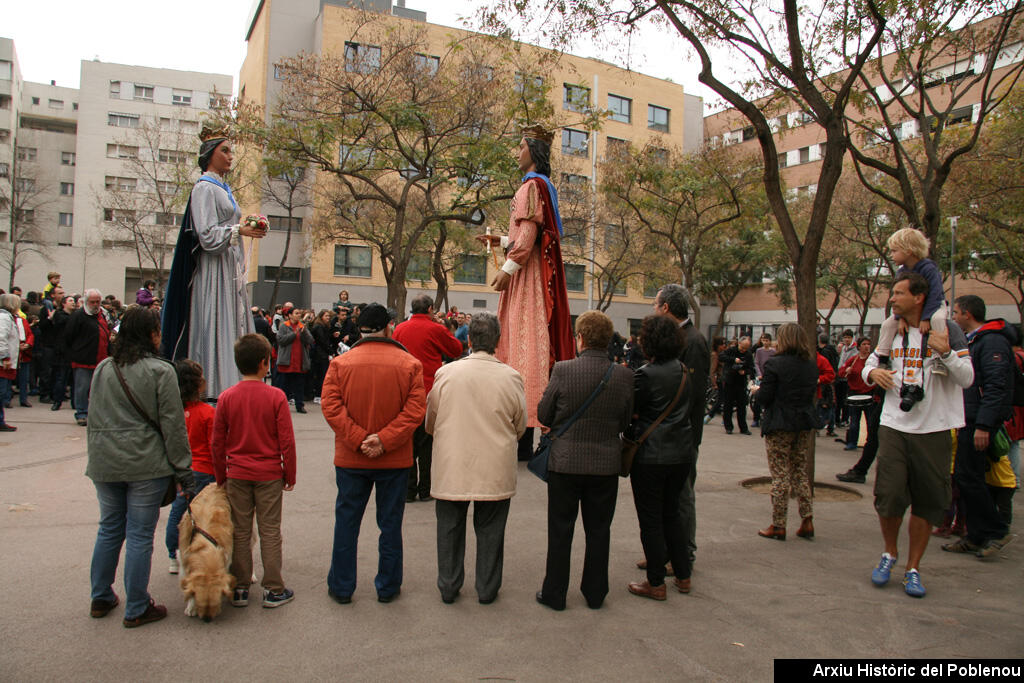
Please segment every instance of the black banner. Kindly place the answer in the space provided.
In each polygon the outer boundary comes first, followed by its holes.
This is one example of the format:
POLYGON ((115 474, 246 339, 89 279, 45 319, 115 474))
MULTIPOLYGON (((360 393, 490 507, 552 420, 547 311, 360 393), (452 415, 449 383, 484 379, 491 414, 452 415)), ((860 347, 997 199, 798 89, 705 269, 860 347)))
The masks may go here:
POLYGON ((774 664, 774 680, 778 682, 811 681, 882 681, 893 682, 998 680, 1007 679, 1021 680, 1024 660, 1018 659, 926 659, 904 660, 882 659, 775 659, 774 664))

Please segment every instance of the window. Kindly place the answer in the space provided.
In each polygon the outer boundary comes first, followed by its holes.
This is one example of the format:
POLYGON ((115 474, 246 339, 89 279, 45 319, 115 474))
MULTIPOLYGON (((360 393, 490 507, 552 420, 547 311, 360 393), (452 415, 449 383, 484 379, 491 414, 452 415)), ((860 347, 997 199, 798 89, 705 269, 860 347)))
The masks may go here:
POLYGON ((302 283, 300 268, 294 267, 284 267, 266 266, 264 272, 264 281, 277 280, 279 275, 280 282, 297 283, 302 283))
POLYGON ((35 223, 35 209, 17 209, 15 213, 16 221, 25 224, 35 223))
MULTIPOLYGON (((613 285, 612 294, 618 296, 622 296, 626 295, 627 291, 626 283, 625 279, 621 279, 613 285)), ((600 285, 603 292, 607 291, 607 283, 602 281, 600 285)))
POLYGON ((6 162, 0 162, 0 178, 8 178, 10 171, 10 165, 6 162))
POLYGON ((139 148, 136 146, 123 145, 117 144, 107 144, 107 157, 111 158, 128 159, 137 159, 139 148))
POLYGON ((73 102, 72 105, 72 107, 73 111, 77 111, 79 107, 79 105, 77 102, 73 102))
POLYGON ((136 178, 107 176, 105 178, 105 190, 110 191, 136 191, 138 182, 136 178))
POLYGON ((608 94, 608 108, 611 113, 610 116, 611 120, 627 123, 631 123, 631 114, 632 100, 627 98, 621 97, 616 95, 608 94))
POLYGON ((973 112, 973 107, 971 106, 964 107, 952 110, 949 115, 947 121, 947 127, 961 123, 971 123, 973 112))
POLYGON ((61 165, 76 166, 76 154, 73 152, 61 152, 61 165))
POLYGON ((108 113, 108 125, 114 127, 137 128, 139 127, 139 115, 135 114, 117 113, 108 113))
POLYGON ((563 129, 562 134, 562 153, 567 155, 582 156, 586 156, 588 152, 589 141, 587 132, 570 129, 563 129))
POLYGON ((301 231, 302 227, 302 217, 293 217, 268 215, 268 221, 269 229, 276 230, 287 231, 289 228, 293 231, 301 231))
POLYGON ((172 119, 168 117, 159 117, 158 123, 160 130, 171 130, 172 126, 172 119))
POLYGON ((51 98, 48 101, 48 107, 55 109, 64 109, 64 100, 51 98))
POLYGON ((628 154, 629 148, 629 144, 627 140, 611 137, 607 137, 606 145, 606 156, 611 157, 620 157, 628 154))
POLYGON ((799 149, 799 163, 803 164, 810 162, 810 147, 804 147, 799 149))
POLYGON ((343 143, 339 145, 339 164, 344 165, 348 164, 349 168, 366 166, 372 162, 372 154, 373 150, 365 147, 348 145, 343 143))
POLYGON ((40 98, 38 97, 32 97, 31 100, 32 105, 39 105, 40 103, 40 98))
POLYGON ((0 80, 12 80, 12 62, 5 60, 0 60, 0 80))
POLYGON ((176 193, 178 189, 176 182, 161 180, 157 180, 155 183, 155 187, 158 193, 165 196, 172 195, 176 193))
POLYGON ((646 298, 655 298, 661 286, 656 278, 648 277, 644 277, 644 283, 643 296, 646 298))
MULTIPOLYGON (((210 95, 208 104, 210 109, 222 108, 227 107, 228 99, 223 95, 214 93, 210 95)), ((239 100, 244 99, 245 93, 245 87, 243 86, 240 91, 239 100)))
POLYGON ((654 105, 648 104, 648 128, 654 130, 665 132, 669 132, 669 109, 654 105))
POLYGON ((191 106, 192 102, 192 91, 173 89, 172 92, 172 104, 180 106, 191 106))
POLYGON ((590 103, 590 89, 582 86, 568 84, 564 84, 563 91, 563 108, 572 111, 581 112, 588 108, 590 103))
POLYGON ((565 264, 565 275, 567 291, 582 292, 584 289, 585 266, 574 264, 565 264))
POLYGON ((587 176, 567 173, 561 173, 560 193, 567 199, 574 199, 579 197, 579 195, 585 192, 589 183, 589 179, 587 176))
POLYGON ((16 154, 18 160, 32 162, 36 161, 37 155, 37 148, 22 147, 18 146, 16 154))
POLYGON ((160 162, 167 163, 187 163, 190 156, 188 152, 176 150, 160 149, 158 153, 158 158, 160 162))
POLYGON ((111 80, 109 83, 109 94, 111 98, 120 98, 120 92, 121 82, 116 80, 111 80))
POLYGON ((60 194, 64 196, 74 196, 74 183, 66 182, 60 182, 60 194))
POLYGON ((73 227, 73 214, 62 212, 58 214, 58 225, 61 227, 73 227))
POLYGON ((749 126, 742 129, 742 141, 746 141, 756 138, 756 131, 753 126, 749 126))
POLYGON ((343 276, 371 277, 371 251, 369 247, 344 245, 336 245, 334 257, 334 276, 343 276))
POLYGON ((788 152, 779 152, 778 154, 779 168, 782 169, 788 167, 788 152))
POLYGON ((102 211, 104 216, 103 220, 107 222, 115 222, 130 223, 135 220, 135 210, 117 209, 106 208, 102 211))
POLYGON ((483 255, 473 255, 465 254, 460 257, 455 267, 453 275, 455 283, 470 284, 486 284, 486 257, 483 255))
POLYGON ((155 225, 166 226, 175 226, 180 224, 182 218, 182 214, 171 213, 167 212, 159 212, 155 214, 154 223, 155 225))
POLYGON ((521 72, 516 72, 514 77, 515 83, 515 91, 520 94, 535 93, 541 92, 543 88, 543 78, 538 76, 528 75, 521 72))
POLYGON ((34 178, 17 178, 15 184, 16 191, 21 192, 30 193, 34 191, 36 187, 34 178))
POLYGON ((6 95, 0 94, 0 109, 5 110, 10 109, 11 101, 10 96, 6 95))
POLYGON ((439 58, 440 57, 417 53, 415 56, 415 63, 417 68, 432 75, 436 74, 439 68, 439 58))
POLYGON ((424 283, 431 279, 431 255, 427 252, 413 252, 410 256, 406 272, 406 282, 419 282, 424 283))
POLYGON ((178 122, 179 130, 185 133, 199 133, 199 125, 198 121, 192 120, 183 119, 178 122))
POLYGON ((286 71, 284 67, 278 64, 274 64, 274 73, 273 78, 276 80, 285 80, 286 76, 286 71))
POLYGON ((344 50, 346 71, 354 73, 370 73, 376 71, 380 68, 381 60, 381 50, 380 46, 364 45, 352 42, 346 42, 344 50))
POLYGON ((134 87, 134 100, 152 102, 153 100, 154 90, 154 86, 140 85, 136 84, 134 87))

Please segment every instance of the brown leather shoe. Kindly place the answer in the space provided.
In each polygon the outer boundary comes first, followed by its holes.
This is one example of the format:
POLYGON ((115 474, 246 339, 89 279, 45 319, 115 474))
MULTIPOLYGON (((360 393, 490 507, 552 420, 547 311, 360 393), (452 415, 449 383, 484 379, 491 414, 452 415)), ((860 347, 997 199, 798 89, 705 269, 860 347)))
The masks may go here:
POLYGON ((809 516, 804 518, 799 529, 796 533, 797 536, 803 538, 810 540, 814 538, 814 530, 812 518, 813 517, 809 516))
POLYGON ((691 592, 691 579, 683 579, 675 578, 674 581, 675 586, 680 593, 687 594, 691 592))
MULTIPOLYGON (((674 569, 671 562, 667 562, 666 565, 666 576, 674 576, 674 569)), ((648 566, 647 560, 644 559, 637 562, 636 565, 638 569, 646 570, 648 566)))
POLYGON ((119 598, 115 593, 114 600, 110 601, 99 599, 95 599, 91 600, 90 615, 93 618, 102 618, 106 616, 119 604, 119 598))
POLYGON ((758 535, 766 538, 785 541, 786 537, 786 531, 785 527, 778 527, 774 525, 770 525, 766 528, 758 531, 758 535))
POLYGON ((640 582, 630 582, 627 587, 632 594, 649 598, 654 600, 663 601, 667 599, 666 588, 665 584, 658 586, 651 586, 647 580, 640 582))
POLYGON ((156 605, 151 598, 149 604, 144 612, 139 616, 133 619, 124 618, 123 623, 124 628, 135 628, 150 623, 161 620, 167 616, 167 610, 165 606, 161 605, 156 605))

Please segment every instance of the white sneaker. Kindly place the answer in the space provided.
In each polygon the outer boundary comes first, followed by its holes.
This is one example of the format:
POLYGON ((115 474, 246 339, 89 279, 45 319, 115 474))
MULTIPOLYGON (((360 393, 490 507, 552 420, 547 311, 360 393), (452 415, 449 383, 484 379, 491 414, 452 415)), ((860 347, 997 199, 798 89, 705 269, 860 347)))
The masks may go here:
POLYGON ((180 568, 180 563, 176 556, 170 559, 169 564, 168 573, 175 575, 179 574, 180 568))
POLYGON ((295 404, 295 400, 293 399, 289 399, 289 404, 292 406, 296 405, 295 404))
POLYGON ((313 402, 316 404, 320 404, 321 402, 321 398, 319 397, 314 397, 313 402))

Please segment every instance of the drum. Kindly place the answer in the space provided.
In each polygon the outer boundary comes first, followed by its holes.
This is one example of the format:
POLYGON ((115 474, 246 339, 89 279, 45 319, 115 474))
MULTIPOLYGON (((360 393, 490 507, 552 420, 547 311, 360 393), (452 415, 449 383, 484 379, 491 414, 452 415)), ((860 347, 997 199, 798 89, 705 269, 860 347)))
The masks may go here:
POLYGON ((850 407, 868 408, 874 403, 874 397, 870 394, 855 394, 847 397, 846 404, 850 407))

